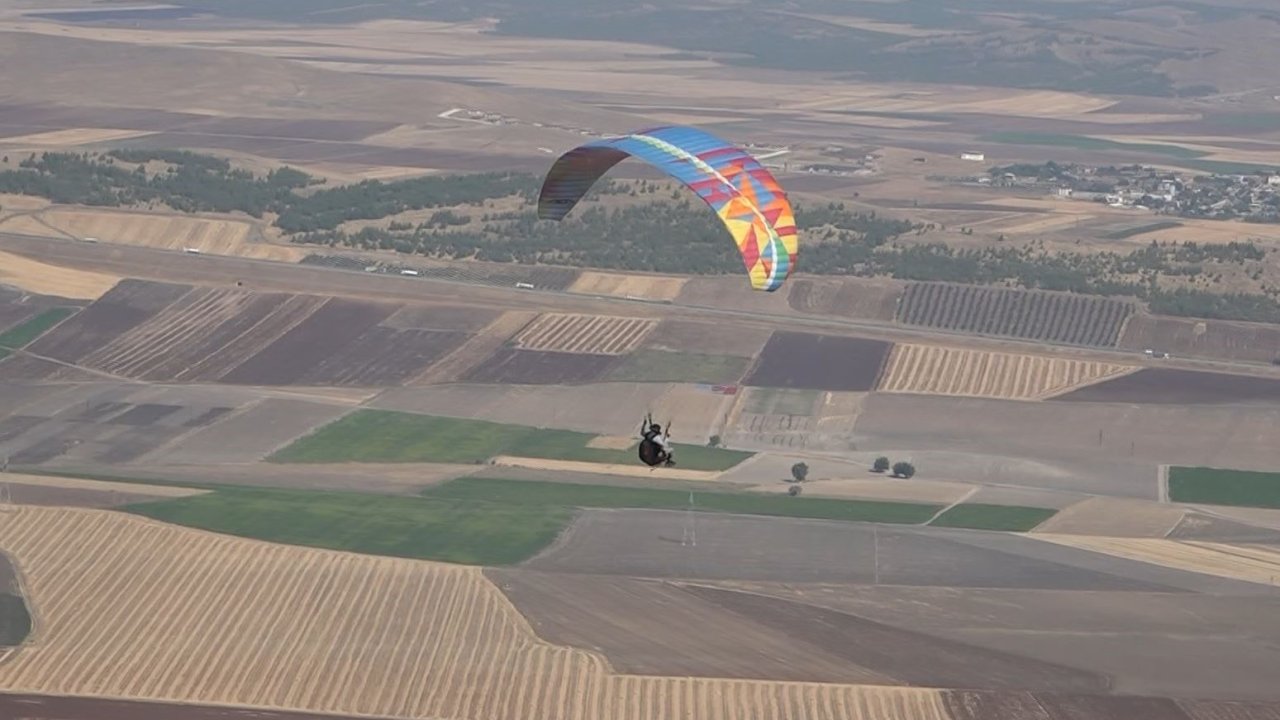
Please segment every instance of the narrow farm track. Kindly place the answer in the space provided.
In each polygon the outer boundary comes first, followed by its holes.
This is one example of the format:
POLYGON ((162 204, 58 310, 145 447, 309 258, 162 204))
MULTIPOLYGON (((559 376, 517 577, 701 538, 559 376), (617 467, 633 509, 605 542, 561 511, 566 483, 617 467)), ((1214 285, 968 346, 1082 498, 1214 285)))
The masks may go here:
POLYGON ((276 545, 180 528, 119 513, 81 509, 19 507, 0 524, 0 545, 22 569, 39 622, 35 640, 0 667, 0 685, 13 692, 148 699, 408 718, 441 718, 474 720, 707 718, 711 720, 780 720, 801 717, 817 720, 949 720, 939 691, 903 688, 613 675, 599 655, 540 642, 526 621, 477 568, 276 545))
POLYGON ((878 390, 886 392, 916 393, 1004 399, 1038 399, 1072 390, 1081 386, 1134 371, 1135 367, 1095 361, 1057 357, 996 352, 928 345, 896 344, 882 374, 878 390))
POLYGON ((527 350, 565 352, 592 354, 619 355, 635 350, 658 323, 654 320, 643 318, 552 313, 542 315, 516 336, 515 343, 519 348, 527 350))

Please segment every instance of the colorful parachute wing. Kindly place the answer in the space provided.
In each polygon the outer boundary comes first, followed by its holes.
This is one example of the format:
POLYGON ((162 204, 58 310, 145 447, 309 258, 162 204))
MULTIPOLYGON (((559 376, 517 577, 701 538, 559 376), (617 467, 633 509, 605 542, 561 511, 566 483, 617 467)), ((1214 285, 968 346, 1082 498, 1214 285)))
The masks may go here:
POLYGON ((668 126, 636 132, 625 136, 594 141, 578 147, 561 156, 547 174, 540 194, 538 212, 541 219, 559 220, 565 217, 598 179, 629 155, 650 163, 692 189, 716 212, 737 243, 754 289, 774 292, 793 271, 799 251, 793 209, 776 179, 749 154, 704 131, 682 126, 668 126))

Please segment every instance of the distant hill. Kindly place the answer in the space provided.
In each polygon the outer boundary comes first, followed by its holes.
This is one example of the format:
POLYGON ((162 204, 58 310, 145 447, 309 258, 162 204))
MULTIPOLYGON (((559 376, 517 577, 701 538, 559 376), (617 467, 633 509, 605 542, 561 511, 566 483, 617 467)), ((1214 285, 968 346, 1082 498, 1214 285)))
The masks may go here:
POLYGON ((835 72, 866 80, 964 84, 1153 96, 1195 96, 1257 88, 1256 70, 1280 53, 1273 40, 1280 16, 1260 0, 1037 0, 956 0, 942 4, 933 0, 870 1, 794 0, 783 9, 769 0, 741 0, 700 5, 674 0, 654 0, 641 4, 620 0, 548 0, 536 3, 511 3, 504 0, 400 0, 354 5, 346 0, 176 0, 177 5, 229 17, 309 23, 340 24, 383 18, 405 18, 462 21, 497 18, 496 32, 518 36, 625 41, 665 46, 735 64, 767 68, 835 72))

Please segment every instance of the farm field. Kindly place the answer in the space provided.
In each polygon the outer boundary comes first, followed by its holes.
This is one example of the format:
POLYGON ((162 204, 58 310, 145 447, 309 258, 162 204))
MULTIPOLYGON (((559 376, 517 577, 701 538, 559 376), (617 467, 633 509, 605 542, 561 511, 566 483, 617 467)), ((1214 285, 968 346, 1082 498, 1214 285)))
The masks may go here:
POLYGON ((1187 515, 1187 509, 1165 503, 1109 497, 1093 497, 1068 506, 1035 528, 1038 533, 1093 535, 1115 537, 1165 537, 1175 530, 1187 515))
POLYGON ((758 354, 768 340, 771 333, 766 329, 751 327, 736 327, 731 324, 666 319, 660 322, 656 329, 648 336, 646 347, 650 349, 693 354, 753 358, 758 354))
MULTIPOLYGON (((871 585, 876 584, 922 587, 982 588, 1166 592, 1175 579, 1162 568, 1145 568, 1139 563, 1123 563, 1090 553, 1045 551, 1046 544, 1023 537, 977 531, 903 526, 886 527, 838 521, 696 513, 691 524, 686 511, 596 509, 584 509, 565 538, 521 567, 548 572, 677 579, 871 585), (697 546, 680 545, 690 527, 696 532, 697 546)), ((701 503, 706 493, 695 493, 695 503, 701 503)), ((796 500, 781 495, 777 501, 796 500)))
POLYGON ((1021 532, 1028 532, 1054 516, 1055 510, 1043 508, 999 505, 966 502, 950 507, 930 522, 930 526, 1021 532))
POLYGON ((678 296, 686 279, 677 277, 659 277, 590 271, 584 271, 578 279, 568 288, 569 292, 593 295, 605 295, 619 297, 634 297, 655 300, 671 300, 678 296))
POLYGON ((472 367, 463 377, 464 382, 477 383, 492 383, 522 385, 556 385, 589 383, 603 379, 621 360, 616 356, 600 354, 577 354, 561 352, 548 352, 502 348, 472 367))
POLYGON ((874 388, 892 344, 883 341, 795 332, 776 331, 770 338, 744 383, 751 386, 839 391, 868 391, 874 388))
MULTIPOLYGON (((497 455, 505 455, 590 462, 634 464, 634 451, 589 447, 594 436, 567 430, 546 429, 476 420, 420 415, 382 410, 363 409, 354 412, 302 438, 272 456, 274 462, 420 462, 473 463, 484 462, 497 455)), ((691 470, 725 470, 750 457, 750 453, 691 445, 675 444, 681 468, 691 470)))
POLYGON ((181 442, 160 449, 147 457, 148 464, 209 464, 259 461, 309 432, 349 412, 351 408, 348 404, 273 397, 247 403, 234 413, 212 418, 208 425, 182 438, 181 442))
POLYGON ((1253 545, 1241 543, 1224 543, 1156 538, 1114 538, 1090 536, 1038 533, 1032 536, 1040 540, 1119 557, 1183 570, 1264 585, 1280 586, 1280 549, 1270 545, 1253 545))
POLYGON ((300 248, 250 242, 251 224, 242 221, 194 217, 176 214, 154 214, 112 211, 92 211, 56 208, 41 212, 38 217, 45 225, 46 232, 80 238, 92 237, 104 242, 128 244, 172 250, 196 249, 203 253, 241 256, 295 263, 305 252, 300 248))
POLYGON ((798 641, 789 633, 721 609, 676 583, 621 577, 561 574, 502 569, 485 571, 487 575, 531 622, 542 639, 560 645, 596 649, 607 657, 613 669, 626 674, 691 676, 891 685, 903 684, 829 651, 798 641), (624 626, 617 623, 618 617, 630 618, 624 626))
POLYGON ((189 290, 186 286, 124 279, 100 299, 87 307, 75 316, 38 340, 29 348, 33 353, 64 362, 77 363, 121 335, 141 325, 181 297, 189 290))
POLYGON ((1067 344, 1100 347, 1115 347, 1125 322, 1135 309, 1132 304, 1116 300, 1059 293, 933 283, 910 283, 906 289, 895 320, 906 324, 952 331, 997 335, 1067 344))
POLYGON ((1068 358, 995 352, 937 346, 898 343, 894 345, 878 388, 881 391, 1029 400, 1039 399, 1134 370, 1132 366, 1068 358))
POLYGON ((196 488, 97 480, 49 475, 33 475, 8 472, 5 477, 11 502, 18 505, 91 507, 112 507, 151 500, 182 497, 203 494, 209 491, 196 488))
POLYGON ((1147 368, 1134 373, 1086 387, 1052 398, 1057 401, 1153 404, 1214 404, 1273 403, 1280 400, 1280 379, 1220 373, 1161 368, 1147 368))
MULTIPOLYGON (((689 509, 690 491, 649 488, 496 479, 472 476, 449 481, 423 490, 425 496, 465 500, 509 503, 520 506, 559 505, 570 507, 633 509, 639 508, 680 510, 689 509)), ((795 498, 715 490, 695 492, 693 505, 698 511, 835 520, 916 524, 928 520, 941 507, 922 503, 908 503, 795 498)))
POLYGON ((788 301, 791 308, 801 313, 826 315, 889 322, 893 321, 905 286, 890 281, 855 279, 801 279, 792 281, 788 301))
POLYGON ((626 354, 640 345, 648 333, 656 326, 657 321, 645 318, 552 313, 541 315, 512 339, 515 347, 523 350, 606 355, 616 356, 626 354))
POLYGON ((226 287, 194 287, 129 280, 87 310, 97 346, 80 350, 83 324, 69 323, 65 331, 60 327, 32 350, 53 352, 50 357, 127 378, 152 381, 219 382, 230 384, 387 387, 410 381, 470 338, 469 330, 496 316, 492 311, 446 306, 415 306, 312 295, 252 292, 226 287))
MULTIPOLYGON (((196 433, 225 417, 248 398, 196 388, 152 388, 139 384, 113 383, 58 383, 13 386, 28 388, 30 394, 0 405, 0 456, 6 456, 15 465, 73 465, 81 462, 89 466, 135 461, 154 452, 165 450, 166 443, 196 433)), ((227 459, 239 457, 237 448, 225 446, 218 448, 227 459)), ((278 428, 266 428, 261 436, 268 437, 278 428)), ((289 419, 282 419, 279 427, 288 429, 289 419)))
POLYGON ((597 383, 584 385, 550 385, 518 386, 457 384, 415 388, 403 388, 383 393, 368 404, 374 408, 430 415, 484 420, 501 423, 570 430, 597 435, 636 437, 642 420, 649 411, 656 417, 678 421, 676 440, 701 444, 722 419, 726 408, 733 398, 693 385, 653 383, 597 383))
POLYGON ((209 493, 191 497, 139 503, 126 507, 130 512, 177 525, 272 542, 386 556, 436 560, 476 565, 506 565, 529 558, 554 540, 572 517, 571 509, 549 505, 522 505, 456 500, 441 496, 410 498, 347 492, 328 492, 235 487, 223 487, 209 493))
POLYGON ((33 317, 23 320, 0 332, 0 350, 16 350, 24 347, 75 312, 73 308, 58 307, 48 309, 33 317))
POLYGON ((394 306, 335 298, 331 298, 261 351, 243 362, 221 378, 222 382, 251 385, 286 385, 298 382, 307 372, 321 363, 324 359, 357 340, 362 335, 395 312, 394 306))
POLYGON ((730 442, 738 446, 788 450, 805 449, 847 451, 854 449, 851 440, 865 393, 861 393, 754 387, 740 389, 738 402, 731 409, 725 429, 730 442))
POLYGON ((0 528, 0 540, 25 570, 43 622, 41 653, 21 653, 0 667, 0 680, 10 692, 123 695, 141 699, 238 704, 309 711, 407 717, 483 717, 501 720, 543 716, 586 720, 593 717, 644 718, 658 713, 681 715, 706 707, 712 720, 780 719, 802 713, 816 720, 855 718, 947 720, 939 692, 931 690, 611 675, 597 654, 537 642, 524 621, 478 569, 266 544, 168 526, 122 515, 80 510, 23 508, 0 528), (99 562, 74 577, 56 571, 90 547, 100 548, 99 562), (323 606, 307 602, 325 587, 356 589, 323 606), (179 626, 164 621, 173 606, 187 609, 179 626), (64 671, 68 667, 98 668, 97 672, 64 671), (88 585, 99 592, 77 592, 88 585))
MULTIPOLYGON (((1275 595, 1253 585, 1254 592, 1225 595, 1214 592, 1059 592, 1032 590, 938 587, 934 588, 750 582, 717 585, 835 610, 882 624, 1015 655, 1046 664, 1073 668, 1110 679, 1109 696, 1230 697, 1240 700, 1278 700, 1263 666, 1278 652, 1268 648, 1277 631, 1276 624, 1256 619, 1267 616, 1275 595), (1224 633, 1241 633, 1236 642, 1224 639, 1224 633), (1217 670, 1213 673, 1204 672, 1206 662, 1217 670), (1188 624, 1188 614, 1201 619, 1188 624)), ((995 715, 1008 720, 1023 720, 1027 715, 995 715)), ((1055 699, 1032 690, 1046 701, 1055 699)))
MULTIPOLYGON (((1004 476, 1002 483, 1031 488, 1152 500, 1157 500, 1156 465, 1223 466, 1262 470, 1274 468, 1280 460, 1280 450, 1274 442, 1276 423, 1280 422, 1280 409, 1269 405, 1144 405, 1074 402, 1023 403, 975 398, 941 398, 928 396, 872 393, 865 398, 856 426, 858 447, 912 448, 915 454, 942 453, 932 464, 955 462, 953 455, 967 456, 1004 476), (1026 467, 1002 471, 998 458, 1027 460, 1026 467)), ((916 464, 921 477, 930 477, 923 458, 916 464)))
POLYGON ((0 284, 13 286, 29 292, 72 299, 85 300, 97 299, 113 288, 121 278, 107 273, 74 269, 32 260, 16 254, 0 251, 0 284))
POLYGON ((1280 326, 1254 323, 1242 323, 1214 320, 1205 320, 1138 314, 1129 319, 1119 345, 1120 348, 1140 352, 1146 349, 1169 353, 1175 357, 1201 357, 1269 364, 1280 356, 1280 326))
POLYGON ((1257 472, 1201 467, 1170 467, 1168 473, 1168 488, 1170 501, 1184 503, 1266 508, 1280 508, 1280 473, 1270 472, 1257 472))
POLYGON ((659 350, 639 350, 628 355, 622 363, 612 368, 605 377, 611 381, 650 382, 734 384, 740 380, 750 363, 747 358, 672 352, 659 350))
POLYGON ((1102 678, 1071 668, 1054 666, 881 624, 855 615, 788 600, 698 583, 678 583, 595 576, 570 576, 503 570, 488 573, 549 640, 576 646, 599 647, 615 666, 637 673, 751 678, 777 676, 821 682, 857 682, 870 685, 897 685, 1036 688, 1069 691, 1101 690, 1102 678), (631 620, 621 629, 609 621, 621 611, 631 620), (712 656, 691 651, 700 645, 719 648, 712 656), (687 652, 659 650, 664 641, 687 652))

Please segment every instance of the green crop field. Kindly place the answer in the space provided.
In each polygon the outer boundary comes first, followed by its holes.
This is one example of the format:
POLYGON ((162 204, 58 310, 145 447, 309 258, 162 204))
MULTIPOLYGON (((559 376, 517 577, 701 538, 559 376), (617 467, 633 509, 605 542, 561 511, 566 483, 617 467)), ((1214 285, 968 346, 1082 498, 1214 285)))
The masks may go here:
POLYGON ((931 526, 1021 532, 1029 531, 1056 514, 1056 510, 1043 508, 1019 506, 1007 506, 976 503, 966 503, 954 506, 929 523, 931 526))
POLYGON ((1169 497, 1174 502, 1265 508, 1280 508, 1280 472, 1264 472, 1233 470, 1202 467, 1172 467, 1169 471, 1168 483, 1169 497))
POLYGON ((531 557, 555 539, 572 518, 572 509, 550 505, 525 506, 434 497, 402 497, 352 493, 225 487, 204 495, 128 505, 128 511, 166 522, 260 540, 363 553, 481 565, 514 564, 531 557))
MULTIPOLYGON (((347 415, 286 447, 269 458, 275 462, 311 463, 356 462, 404 462, 481 463, 496 455, 504 455, 602 463, 639 463, 634 451, 590 448, 586 445, 595 435, 570 431, 541 429, 518 425, 377 410, 360 410, 347 415)), ((675 451, 679 468, 706 471, 726 470, 751 457, 751 453, 699 446, 676 444, 675 451)))
POLYGON ((750 361, 748 358, 651 350, 642 350, 631 354, 624 362, 609 373, 607 379, 615 381, 650 382, 670 382, 728 384, 736 383, 744 374, 750 361))
POLYGON ((74 309, 58 307, 49 309, 0 335, 0 348, 11 349, 18 349, 22 348, 74 313, 74 309))
MULTIPOLYGON (((647 488, 464 477, 423 490, 423 496, 463 501, 482 501, 513 504, 522 507, 553 506, 615 508, 687 509, 690 502, 690 491, 647 488)), ((695 492, 693 496, 694 509, 702 511, 852 521, 917 524, 925 522, 943 507, 929 504, 792 497, 776 494, 716 491, 695 492)))

